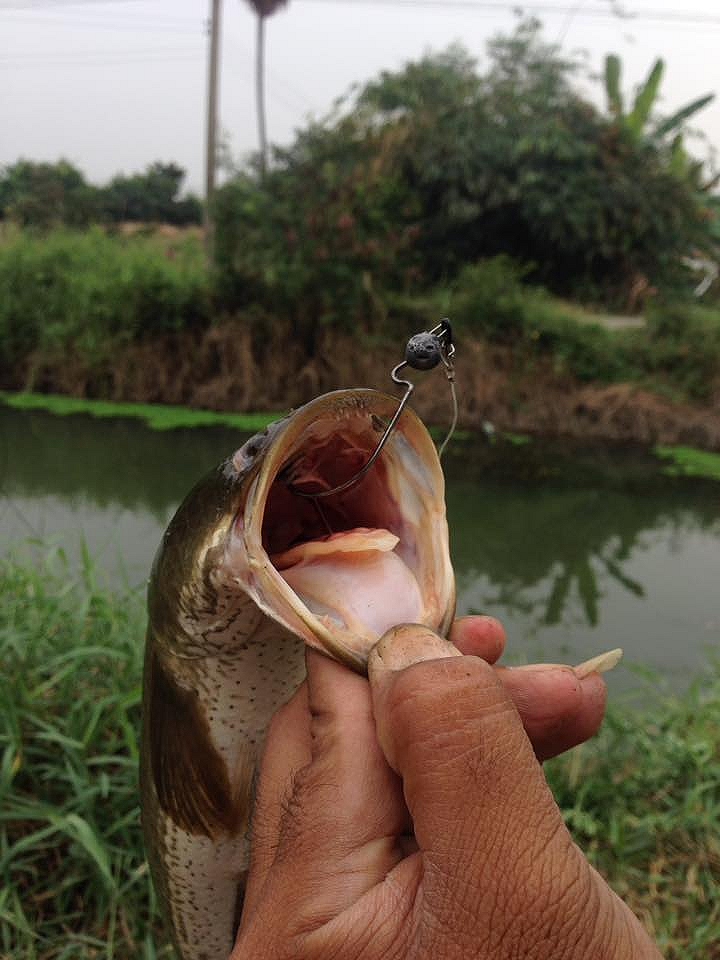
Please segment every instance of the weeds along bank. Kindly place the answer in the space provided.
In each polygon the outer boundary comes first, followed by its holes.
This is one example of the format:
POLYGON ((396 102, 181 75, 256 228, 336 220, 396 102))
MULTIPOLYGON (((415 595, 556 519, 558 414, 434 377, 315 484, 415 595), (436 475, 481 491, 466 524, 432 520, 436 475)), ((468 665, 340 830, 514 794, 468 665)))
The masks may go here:
MULTIPOLYGON (((75 583, 65 567, 32 569, 5 562, 0 567, 0 752, 2 756, 0 838, 0 955, 9 957, 92 958, 170 957, 157 913, 142 849, 139 819, 137 773, 144 608, 141 595, 116 596, 95 588, 91 569, 75 583)), ((648 925, 668 960, 719 960, 720 923, 715 894, 720 878, 720 748, 715 734, 720 723, 720 674, 715 666, 682 698, 667 698, 655 691, 643 700, 649 705, 641 711, 613 710, 598 740, 547 766, 549 779, 573 833, 598 868, 648 925)))
MULTIPOLYGON (((295 407, 321 392, 344 386, 367 385, 389 390, 389 370, 401 359, 406 337, 449 314, 458 343, 458 381, 462 425, 477 429, 487 420, 501 429, 689 445, 720 450, 720 308, 687 301, 649 304, 644 327, 606 330, 580 309, 524 282, 522 268, 501 256, 464 268, 452 285, 436 286, 421 296, 389 296, 383 305, 371 300, 345 324, 318 322, 309 335, 304 316, 270 313, 258 303, 234 312, 225 309, 216 274, 207 270, 199 236, 178 231, 126 237, 96 229, 84 232, 57 230, 43 235, 10 230, 0 240, 0 387, 113 400, 171 403, 237 412, 295 407)), ((432 422, 445 422, 449 416, 447 392, 434 377, 422 377, 414 404, 432 422)))

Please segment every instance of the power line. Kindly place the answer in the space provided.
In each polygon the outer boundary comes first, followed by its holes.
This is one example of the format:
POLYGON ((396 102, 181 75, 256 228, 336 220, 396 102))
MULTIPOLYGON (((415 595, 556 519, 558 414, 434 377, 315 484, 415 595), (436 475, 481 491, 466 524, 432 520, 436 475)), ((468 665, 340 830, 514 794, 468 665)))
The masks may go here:
POLYGON ((709 25, 720 25, 720 15, 674 10, 669 11, 653 10, 619 14, 611 9, 595 7, 577 10, 576 6, 537 2, 525 3, 521 2, 516 6, 497 0, 303 0, 312 3, 331 3, 335 6, 361 5, 407 7, 433 7, 443 9, 453 8, 473 11, 477 13, 506 12, 516 9, 531 13, 554 13, 562 15, 571 14, 582 17, 596 17, 616 19, 621 22, 653 21, 686 24, 709 25))
POLYGON ((57 8, 77 6, 94 6, 99 7, 121 3, 138 3, 142 0, 24 0, 0 0, 0 9, 15 10, 31 10, 47 8, 57 8))
POLYGON ((39 23, 52 26, 62 26, 70 29, 81 28, 88 28, 117 30, 144 31, 156 30, 168 34, 188 36, 192 33, 201 33, 204 29, 204 24, 200 19, 194 25, 189 22, 185 25, 180 22, 176 24, 161 21, 133 20, 118 21, 102 20, 77 20, 68 18, 36 17, 29 19, 11 16, 2 18, 3 24, 9 23, 34 27, 39 23))
MULTIPOLYGON (((42 64, 58 68, 66 67, 70 68, 91 66, 98 67, 126 66, 127 64, 142 63, 154 64, 167 63, 198 63, 202 61, 198 55, 194 56, 187 55, 169 56, 152 56, 138 57, 131 55, 118 59, 63 61, 56 61, 45 58, 42 64)), ((6 67, 12 67, 12 70, 30 68, 37 71, 37 63, 29 61, 23 62, 15 62, 0 58, 0 70, 6 67)))
POLYGON ((195 58, 204 51, 200 48, 183 47, 173 48, 147 48, 136 50, 79 51, 63 54, 53 52, 24 53, 0 55, 0 64, 10 66, 36 66, 38 62, 55 65, 81 65, 90 64, 103 65, 107 63, 152 60, 156 57, 160 59, 175 58, 195 58))
MULTIPOLYGON (((509 4, 503 0, 304 0, 304 2, 331 3, 337 7, 344 5, 373 5, 378 6, 451 8, 470 10, 476 12, 504 12, 513 9, 530 12, 569 14, 575 16, 612 18, 624 21, 651 21, 705 25, 720 24, 720 15, 674 10, 654 10, 620 13, 610 8, 589 8, 578 10, 576 5, 537 2, 509 4)), ((0 0, 0 10, 27 10, 65 8, 75 6, 94 7, 106 7, 113 4, 138 3, 142 0, 0 0)))

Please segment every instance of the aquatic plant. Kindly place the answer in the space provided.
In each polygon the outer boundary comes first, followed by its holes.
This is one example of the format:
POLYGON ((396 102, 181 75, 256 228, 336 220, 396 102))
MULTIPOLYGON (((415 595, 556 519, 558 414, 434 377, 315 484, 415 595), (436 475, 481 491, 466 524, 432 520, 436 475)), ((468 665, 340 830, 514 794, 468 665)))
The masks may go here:
POLYGON ((46 394, 0 392, 0 403, 21 410, 43 410, 59 415, 85 414, 98 418, 130 418, 143 420, 150 429, 163 430, 208 426, 226 426, 244 432, 252 432, 264 429, 268 424, 281 417, 283 413, 224 413, 169 405, 113 402, 46 394))

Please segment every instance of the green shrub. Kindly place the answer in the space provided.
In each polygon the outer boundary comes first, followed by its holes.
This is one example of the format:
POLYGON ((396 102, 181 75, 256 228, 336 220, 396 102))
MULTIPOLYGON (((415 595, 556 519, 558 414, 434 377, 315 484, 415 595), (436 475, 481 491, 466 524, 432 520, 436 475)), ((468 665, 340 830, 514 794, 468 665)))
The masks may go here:
POLYGON ((507 256, 499 256, 466 267, 462 270, 453 286, 449 303, 449 311, 454 325, 475 335, 502 342, 513 342, 523 335, 530 320, 530 315, 544 314, 549 307, 549 299, 542 290, 526 287, 522 281, 529 271, 507 256))
POLYGON ((83 234, 59 229, 43 236, 27 232, 12 235, 0 248, 0 363, 10 366, 35 349, 47 352, 74 349, 91 360, 120 344, 210 322, 210 289, 198 241, 190 240, 166 249, 157 238, 122 238, 109 236, 97 227, 83 234))
POLYGON ((82 172, 63 159, 55 163, 42 163, 22 159, 0 170, 0 219, 7 219, 25 227, 45 229, 62 225, 75 228, 94 223, 133 221, 178 224, 199 224, 202 219, 202 204, 193 194, 180 195, 185 171, 174 163, 155 162, 143 173, 130 176, 118 175, 107 185, 99 187, 87 183, 82 172))
POLYGON ((633 334, 623 331, 611 331, 596 323, 579 320, 557 308, 531 319, 524 332, 538 352, 549 354, 553 357, 556 369, 585 382, 596 380, 610 382, 635 379, 639 373, 633 358, 633 334))
POLYGON ((553 358, 556 368, 586 381, 595 379, 612 381, 629 374, 623 338, 593 323, 580 322, 543 289, 525 284, 522 280, 530 271, 504 255, 465 268, 460 274, 450 297, 450 312, 453 322, 459 329, 490 340, 520 347, 525 354, 549 355, 553 358))
POLYGON ((360 327, 368 333, 383 326, 387 316, 388 291, 395 295, 411 291, 418 285, 413 246, 416 228, 409 210, 400 208, 397 179, 383 155, 384 130, 356 141, 342 123, 337 129, 309 128, 298 140, 261 182, 243 174, 217 192, 216 203, 215 257, 218 292, 226 308, 237 309, 257 307, 290 323, 294 333, 312 352, 319 329, 329 326, 350 332, 360 327))
POLYGON ((542 40, 538 23, 526 20, 512 35, 495 38, 488 46, 488 69, 481 73, 464 49, 455 47, 379 77, 342 105, 342 110, 299 131, 292 146, 277 152, 266 176, 245 170, 218 193, 216 257, 224 292, 238 298, 238 307, 256 303, 291 320, 303 338, 318 323, 349 329, 361 321, 375 330, 385 322, 390 294, 416 294, 453 282, 466 265, 504 255, 531 266, 531 276, 559 295, 585 295, 623 306, 638 283, 660 286, 683 274, 682 257, 711 243, 707 202, 697 187, 697 170, 676 169, 663 137, 628 138, 614 116, 603 116, 578 89, 579 65, 542 40))
POLYGON ((720 308, 678 302, 653 304, 648 311, 647 329, 643 345, 643 369, 657 379, 670 381, 678 386, 692 399, 702 401, 707 399, 720 384, 720 308))
POLYGON ((660 693, 656 683, 645 692, 642 711, 611 709, 597 740, 545 766, 551 786, 574 837, 615 890, 651 928, 663 956, 670 960, 704 960, 717 957, 720 940, 720 918, 715 893, 720 879, 720 749, 717 732, 720 721, 720 675, 717 662, 706 670, 702 679, 681 697, 660 693))

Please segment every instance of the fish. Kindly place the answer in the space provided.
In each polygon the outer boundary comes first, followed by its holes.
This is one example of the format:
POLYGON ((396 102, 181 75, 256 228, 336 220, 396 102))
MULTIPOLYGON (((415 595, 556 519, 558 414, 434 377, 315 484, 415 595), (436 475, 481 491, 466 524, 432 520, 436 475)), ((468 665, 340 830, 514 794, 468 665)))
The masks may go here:
POLYGON ((404 621, 423 624, 445 636, 455 612, 455 581, 450 557, 443 474, 432 439, 418 415, 406 407, 372 467, 346 489, 321 497, 357 475, 366 465, 397 408, 399 401, 372 389, 352 389, 324 394, 257 434, 195 486, 177 510, 164 535, 153 565, 148 591, 148 628, 145 653, 140 773, 142 823, 150 871, 177 953, 182 960, 216 960, 230 953, 241 913, 248 861, 255 781, 265 733, 274 711, 289 699, 304 678, 304 650, 306 643, 360 673, 366 673, 368 652, 387 629, 404 621))

